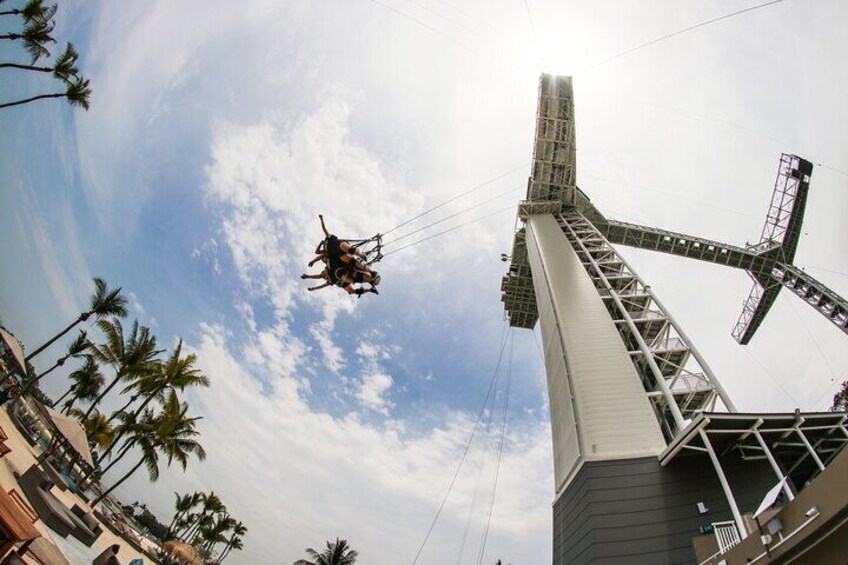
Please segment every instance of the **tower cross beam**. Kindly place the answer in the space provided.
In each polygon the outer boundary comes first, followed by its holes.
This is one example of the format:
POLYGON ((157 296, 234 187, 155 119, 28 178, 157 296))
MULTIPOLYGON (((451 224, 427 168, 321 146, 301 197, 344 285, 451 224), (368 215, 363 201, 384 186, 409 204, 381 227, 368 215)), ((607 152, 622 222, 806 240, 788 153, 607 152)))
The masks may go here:
POLYGON ((716 241, 677 232, 610 219, 595 223, 596 227, 611 243, 670 254, 745 270, 753 279, 754 285, 745 304, 739 321, 734 328, 733 335, 743 344, 748 342, 773 304, 781 288, 787 287, 844 332, 848 334, 848 302, 834 291, 804 271, 783 261, 789 255, 794 255, 794 245, 789 249, 783 244, 771 241, 744 248, 716 241))

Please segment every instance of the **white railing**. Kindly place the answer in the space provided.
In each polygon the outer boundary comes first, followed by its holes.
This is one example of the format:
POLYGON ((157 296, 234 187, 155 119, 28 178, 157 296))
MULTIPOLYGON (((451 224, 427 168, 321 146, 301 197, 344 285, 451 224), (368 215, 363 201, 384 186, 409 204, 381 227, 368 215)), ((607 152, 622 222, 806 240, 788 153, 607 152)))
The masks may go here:
POLYGON ((731 521, 712 523, 718 544, 720 553, 725 553, 741 541, 740 536, 735 523, 731 521))

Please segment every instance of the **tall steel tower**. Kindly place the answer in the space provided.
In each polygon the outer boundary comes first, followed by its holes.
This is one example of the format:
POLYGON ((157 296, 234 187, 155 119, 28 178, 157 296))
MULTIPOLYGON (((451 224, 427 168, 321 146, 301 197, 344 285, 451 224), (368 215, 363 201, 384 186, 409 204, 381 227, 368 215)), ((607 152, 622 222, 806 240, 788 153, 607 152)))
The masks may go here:
POLYGON ((668 310, 613 246, 619 244, 665 252, 747 270, 755 284, 732 335, 743 344, 749 341, 784 285, 848 333, 848 304, 828 288, 791 264, 799 238, 812 164, 791 154, 782 156, 777 182, 760 243, 740 247, 606 218, 576 185, 575 133, 572 79, 543 74, 540 80, 534 152, 526 199, 518 205, 522 226, 515 235, 509 270, 502 283, 502 298, 512 326, 531 329, 540 323, 549 391, 554 458, 554 563, 687 563, 694 559, 691 539, 708 512, 731 519, 738 538, 745 539, 744 506, 757 496, 733 490, 734 476, 754 486, 742 490, 753 492, 772 484, 775 471, 785 482, 789 472, 760 461, 740 468, 733 445, 720 454, 710 437, 709 421, 737 411, 704 358, 668 310), (668 464, 679 451, 701 453, 701 458, 668 464))

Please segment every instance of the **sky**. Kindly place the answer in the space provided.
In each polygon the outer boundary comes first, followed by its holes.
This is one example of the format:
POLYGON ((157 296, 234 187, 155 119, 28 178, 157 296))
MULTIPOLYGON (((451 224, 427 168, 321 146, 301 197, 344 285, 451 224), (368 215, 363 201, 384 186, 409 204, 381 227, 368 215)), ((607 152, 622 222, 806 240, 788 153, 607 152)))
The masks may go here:
MULTIPOLYGON (((759 237, 782 151, 799 154, 816 164, 796 263, 840 294, 848 296, 848 171, 848 109, 845 105, 848 4, 835 0, 788 0, 692 31, 614 59, 609 58, 659 37, 756 3, 738 0, 682 1, 399 0, 199 2, 66 0, 57 12, 56 38, 75 43, 94 92, 87 113, 52 99, 0 111, 0 320, 31 350, 79 315, 98 275, 127 292, 132 312, 168 348, 182 338, 213 386, 186 394, 209 458, 165 470, 154 485, 140 472, 118 490, 124 500, 143 500, 167 523, 176 491, 213 490, 249 529, 244 550, 227 558, 232 563, 288 563, 335 537, 347 538, 366 564, 412 563, 457 469, 479 413, 482 423, 418 563, 545 563, 551 556, 552 459, 544 372, 533 333, 524 330, 506 334, 499 287, 516 222, 512 204, 522 197, 529 172, 539 72, 574 76, 579 185, 607 216, 742 245, 759 237), (494 212, 476 223, 389 255, 380 264, 380 295, 357 300, 330 289, 308 294, 299 277, 322 235, 316 216, 323 213, 331 230, 350 238, 385 232, 419 213, 487 181, 486 185, 385 237, 409 235, 399 246, 494 212), (505 440, 499 457, 498 440, 508 397, 505 440), (473 206, 469 211, 412 235, 415 230, 473 206), (494 374, 498 378, 488 405, 480 412, 494 374)), ((796 297, 784 291, 750 345, 742 348, 729 336, 751 284, 744 272, 626 248, 621 251, 684 327, 741 411, 824 410, 848 371, 844 334, 796 297)), ((56 88, 48 77, 3 68, 0 98, 12 101, 56 88)), ((48 394, 62 394, 70 367, 44 379, 48 394)), ((2 60, 25 61, 21 47, 4 40, 2 60)), ((62 353, 57 345, 34 361, 41 370, 62 353)))

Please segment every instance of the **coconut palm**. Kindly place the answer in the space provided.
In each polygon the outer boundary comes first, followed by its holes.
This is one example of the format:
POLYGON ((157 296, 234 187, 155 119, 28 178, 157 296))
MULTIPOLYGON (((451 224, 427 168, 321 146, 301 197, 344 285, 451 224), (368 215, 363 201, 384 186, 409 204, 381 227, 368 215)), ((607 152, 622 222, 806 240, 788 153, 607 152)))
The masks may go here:
POLYGON ((215 545, 219 543, 225 543, 229 540, 225 534, 231 530, 235 526, 236 522, 228 513, 222 513, 215 516, 212 524, 208 527, 201 530, 201 539, 203 540, 201 548, 211 553, 214 549, 215 545))
POLYGON ((98 395, 105 382, 104 378, 97 363, 91 355, 85 355, 85 361, 82 367, 78 368, 69 375, 69 379, 74 383, 69 388, 52 406, 55 409, 65 397, 71 394, 71 398, 64 405, 62 411, 66 413, 70 412, 74 404, 77 400, 88 401, 94 400, 98 395))
POLYGON ((124 318, 127 314, 127 300, 121 293, 121 287, 110 291, 105 280, 95 276, 93 280, 95 284, 95 290, 89 298, 89 310, 82 312, 76 320, 58 334, 26 357, 27 361, 38 354, 79 324, 85 322, 92 316, 99 320, 109 316, 124 318))
POLYGON ((45 6, 42 0, 29 0, 23 8, 4 11, 0 12, 0 16, 5 15, 21 15, 25 23, 29 23, 35 21, 48 21, 52 19, 57 9, 57 5, 45 6))
POLYGON ((0 68, 9 68, 48 73, 52 73, 54 77, 66 83, 71 83, 71 77, 76 77, 79 72, 76 63, 79 56, 71 43, 67 43, 66 50, 57 58, 52 67, 47 67, 32 65, 28 65, 13 63, 4 63, 0 64, 0 68))
POLYGON ((77 358, 82 357, 84 352, 89 349, 91 344, 87 339, 86 331, 80 330, 79 334, 75 340, 69 344, 67 352, 64 356, 59 358, 54 365, 39 375, 34 379, 28 382, 24 389, 24 393, 37 383, 45 376, 57 368, 63 366, 67 360, 72 357, 77 358))
POLYGON ((144 464, 147 468, 151 482, 158 480, 160 454, 166 458, 167 467, 175 461, 185 470, 190 455, 194 455, 201 460, 205 460, 206 452, 199 442, 195 439, 200 433, 194 428, 201 417, 187 417, 188 404, 179 401, 176 393, 172 391, 163 406, 162 411, 147 425, 138 427, 132 439, 134 445, 140 448, 143 457, 120 479, 91 503, 93 507, 126 480, 144 464))
POLYGON ((242 539, 247 532, 247 527, 240 521, 236 521, 232 528, 232 532, 229 539, 226 541, 224 549, 219 556, 217 563, 221 563, 226 557, 232 549, 242 549, 242 539))
POLYGON ((103 449, 110 441, 114 432, 112 427, 108 424, 105 416, 98 411, 86 417, 81 410, 73 409, 68 413, 79 420, 85 431, 90 449, 103 449))
POLYGON ((217 563, 221 563, 229 554, 233 549, 238 550, 243 550, 243 542, 241 537, 234 537, 228 542, 227 547, 219 558, 217 563))
POLYGON ((176 499, 175 504, 175 509, 176 511, 172 520, 168 527, 165 541, 171 538, 177 524, 194 508, 202 502, 204 494, 196 491, 190 495, 188 494, 181 496, 175 492, 176 499))
MULTIPOLYGON (((181 356, 182 340, 179 341, 173 352, 165 362, 154 364, 151 370, 141 373, 138 379, 134 381, 123 390, 122 395, 133 390, 137 391, 118 413, 125 411, 138 397, 144 396, 145 400, 135 411, 130 421, 134 420, 148 405, 152 400, 156 399, 162 402, 169 391, 176 390, 182 391, 191 386, 209 387, 209 379, 194 365, 196 358, 196 354, 190 354, 184 357, 181 356)), ((117 443, 124 434, 120 431, 113 443, 117 443)))
POLYGON ((30 54, 33 65, 36 61, 42 57, 49 57, 50 53, 46 46, 49 43, 55 43, 55 39, 51 36, 54 26, 53 22, 48 20, 33 20, 26 25, 20 33, 11 33, 0 35, 0 39, 4 39, 16 41, 21 40, 25 49, 30 54))
POLYGON ((95 360, 101 363, 111 365, 115 372, 115 377, 93 402, 87 414, 91 412, 114 387, 119 381, 132 379, 139 374, 150 371, 155 365, 157 356, 161 351, 156 349, 156 337, 150 334, 149 328, 139 325, 137 319, 133 324, 130 334, 125 337, 123 326, 117 317, 110 320, 102 319, 98 320, 97 325, 105 337, 105 344, 92 344, 91 353, 95 360))
POLYGON ((334 543, 326 542, 327 547, 324 551, 320 553, 311 548, 307 548, 305 551, 312 560, 298 560, 292 565, 351 565, 355 564, 358 552, 349 548, 346 540, 337 538, 334 543))
POLYGON ((196 536, 200 528, 208 526, 214 515, 219 513, 226 512, 226 507, 218 496, 213 492, 203 495, 203 507, 201 513, 196 516, 194 521, 183 534, 181 538, 184 542, 196 536))
POLYGON ((73 106, 79 106, 86 110, 89 110, 89 99, 91 95, 90 80, 80 77, 76 77, 73 81, 66 83, 66 87, 65 92, 61 92, 39 95, 32 97, 11 102, 0 104, 0 108, 5 108, 24 104, 41 99, 62 98, 67 98, 68 102, 73 106))

